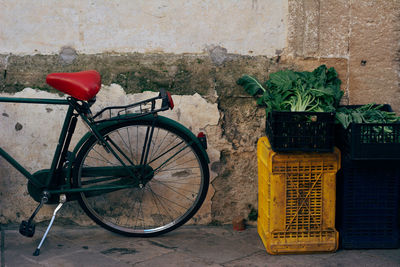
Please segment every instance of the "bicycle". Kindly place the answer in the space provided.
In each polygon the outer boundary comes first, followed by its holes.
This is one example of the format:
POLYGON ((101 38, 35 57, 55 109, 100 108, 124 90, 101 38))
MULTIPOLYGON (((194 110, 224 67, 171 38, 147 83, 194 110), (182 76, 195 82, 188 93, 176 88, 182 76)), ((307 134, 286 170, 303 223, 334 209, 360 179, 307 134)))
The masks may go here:
POLYGON ((28 221, 22 221, 19 231, 23 236, 32 237, 35 231, 34 218, 44 204, 58 204, 43 236, 33 255, 38 256, 42 245, 53 223, 57 213, 65 202, 77 200, 84 211, 94 222, 108 230, 122 235, 138 237, 148 237, 163 234, 173 230, 187 222, 198 210, 206 197, 209 181, 209 159, 206 151, 207 145, 206 137, 202 132, 196 137, 190 130, 175 121, 159 115, 158 113, 173 108, 174 104, 170 93, 162 89, 158 96, 124 106, 109 106, 92 115, 90 107, 94 104, 101 85, 101 78, 99 73, 93 70, 70 73, 52 73, 47 76, 46 81, 52 87, 68 95, 67 99, 47 99, 0 97, 0 102, 64 105, 68 108, 50 168, 30 173, 5 151, 0 146, 0 155, 28 179, 28 193, 39 204, 28 221), (80 140, 72 151, 68 150, 79 117, 90 130, 80 140))

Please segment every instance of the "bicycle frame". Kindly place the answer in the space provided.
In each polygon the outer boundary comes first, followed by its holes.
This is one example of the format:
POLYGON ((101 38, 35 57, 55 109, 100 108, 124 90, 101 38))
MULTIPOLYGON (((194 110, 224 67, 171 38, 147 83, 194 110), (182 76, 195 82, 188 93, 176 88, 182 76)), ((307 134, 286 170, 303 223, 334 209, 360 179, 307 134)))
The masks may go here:
MULTIPOLYGON (((102 168, 85 170, 87 174, 100 176, 104 172, 109 172, 110 176, 123 173, 135 178, 134 170, 135 165, 123 151, 110 139, 104 136, 99 132, 104 128, 125 119, 132 119, 147 116, 153 116, 158 119, 157 112, 166 110, 170 108, 165 91, 160 91, 160 95, 149 99, 125 106, 117 106, 105 108, 94 115, 91 115, 90 107, 94 102, 85 102, 69 97, 65 99, 16 98, 10 97, 0 97, 0 103, 50 104, 57 105, 69 105, 53 158, 50 169, 41 170, 33 174, 28 171, 3 149, 0 146, 0 155, 29 180, 34 186, 51 194, 74 193, 105 190, 117 190, 135 186, 139 186, 139 182, 129 185, 115 185, 111 184, 107 185, 95 186, 87 188, 72 188, 73 185, 70 180, 74 163, 74 159, 83 143, 90 137, 94 136, 103 146, 110 153, 122 164, 117 168, 106 169, 102 168), (78 115, 90 130, 81 140, 70 155, 68 150, 75 127, 78 115), (127 114, 121 115, 119 111, 117 117, 111 117, 111 110, 128 109, 139 106, 141 113, 127 114), (94 118, 99 117, 102 113, 110 111, 110 118, 95 121, 94 118), (38 174, 47 175, 45 182, 41 181, 34 176, 38 174), (151 104, 151 111, 142 111, 142 105, 151 104), (162 102, 161 108, 156 109, 156 100, 161 98, 162 102), (55 178, 63 178, 62 182, 55 178), (126 165, 123 159, 128 160, 126 165), (63 165, 67 163, 66 167, 63 165)), ((151 140, 154 127, 154 120, 153 125, 149 127, 146 134, 142 157, 140 164, 146 164, 151 140)), ((193 136, 194 142, 201 146, 198 140, 193 136)), ((209 156, 203 151, 207 160, 209 156)), ((183 126, 181 131, 186 131, 183 126)), ((193 145, 193 141, 187 145, 193 145)))
POLYGON ((4 97, 0 97, 0 102, 5 103, 14 103, 37 104, 42 104, 65 105, 70 105, 65 118, 63 127, 61 132, 56 150, 52 161, 50 174, 44 185, 33 176, 33 174, 28 171, 21 165, 10 155, 2 148, 0 146, 0 155, 5 159, 16 169, 22 174, 37 187, 47 187, 50 183, 51 179, 54 177, 56 166, 60 158, 61 153, 62 145, 65 139, 66 134, 69 122, 71 121, 73 110, 72 106, 68 100, 60 99, 56 99, 22 98, 4 97))
MULTIPOLYGON (((61 131, 48 175, 45 183, 37 179, 33 174, 28 171, 16 160, 3 149, 0 146, 0 155, 6 160, 23 175, 34 185, 39 188, 49 188, 51 184, 55 179, 58 171, 63 171, 63 164, 67 161, 66 158, 70 140, 73 133, 74 129, 71 129, 71 125, 76 123, 76 117, 79 115, 88 126, 93 134, 104 143, 105 147, 122 163, 123 167, 127 167, 121 159, 104 139, 97 129, 95 124, 91 122, 84 112, 81 110, 77 100, 72 98, 69 98, 65 100, 53 99, 24 98, 0 97, 0 102, 7 103, 43 104, 64 105, 69 105, 64 121, 63 126, 61 131)), ((63 193, 74 193, 86 191, 111 190, 116 190, 126 188, 128 186, 106 186, 82 189, 76 188, 71 188, 69 187, 61 189, 59 180, 55 186, 56 190, 47 190, 50 194, 54 193, 58 194, 63 193)), ((70 162, 69 161, 69 171, 74 163, 70 162)), ((70 173, 67 173, 65 178, 70 178, 70 173)), ((129 168, 125 169, 133 175, 129 168)))

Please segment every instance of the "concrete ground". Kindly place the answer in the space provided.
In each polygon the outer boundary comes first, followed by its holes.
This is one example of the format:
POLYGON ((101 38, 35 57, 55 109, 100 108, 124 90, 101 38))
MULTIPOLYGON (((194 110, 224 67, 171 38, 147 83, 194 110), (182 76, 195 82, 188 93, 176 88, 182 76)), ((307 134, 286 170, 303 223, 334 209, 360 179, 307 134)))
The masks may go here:
POLYGON ((45 225, 36 228, 36 235, 32 238, 27 238, 20 235, 16 227, 3 226, 1 230, 1 267, 6 266, 155 266, 268 266, 400 266, 400 249, 388 250, 340 250, 335 253, 329 253, 298 255, 279 255, 275 256, 267 254, 257 232, 256 228, 252 227, 240 232, 234 231, 231 226, 216 227, 212 226, 184 226, 172 232, 156 238, 128 238, 111 233, 99 227, 59 226, 54 226, 51 231, 41 250, 41 254, 37 257, 31 256, 45 230, 45 225))

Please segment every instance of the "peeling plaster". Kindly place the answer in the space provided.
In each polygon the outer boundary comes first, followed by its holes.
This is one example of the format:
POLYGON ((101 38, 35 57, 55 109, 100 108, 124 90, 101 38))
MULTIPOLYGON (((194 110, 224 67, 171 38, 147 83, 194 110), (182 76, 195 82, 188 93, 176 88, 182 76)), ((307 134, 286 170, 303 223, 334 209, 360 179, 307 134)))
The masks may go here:
MULTIPOLYGON (((40 169, 49 168, 58 137, 66 111, 67 106, 0 103, 0 111, 4 115, 0 117, 2 128, 0 134, 1 146, 21 163, 26 169, 32 173, 40 169)), ((193 95, 172 95, 175 105, 174 109, 159 114, 176 120, 196 134, 202 130, 208 137, 208 153, 212 164, 220 160, 220 146, 225 141, 214 134, 221 131, 218 123, 220 118, 217 104, 209 103, 197 93, 193 95)), ((26 179, 1 158, 0 163, 0 169, 2 194, 0 194, 0 223, 7 223, 11 221, 19 221, 19 217, 28 218, 36 203, 27 195, 26 179)), ((91 109, 95 112, 108 105, 124 105, 155 96, 159 93, 151 92, 146 92, 139 94, 126 94, 123 88, 115 83, 108 86, 103 85, 97 96, 97 100, 91 109)), ((211 183, 217 174, 211 171, 210 184, 208 195, 201 209, 194 217, 196 223, 206 224, 211 222, 211 199, 214 194, 214 190, 211 183)), ((59 99, 63 97, 47 92, 27 88, 22 91, 14 94, 1 94, 1 96, 39 98, 48 98, 59 99)), ((65 208, 60 216, 64 218, 68 218, 76 223, 83 224, 90 224, 91 220, 84 215, 77 216, 73 208, 65 208)), ((83 123, 78 123, 71 146, 75 145, 87 130, 83 123)), ((51 212, 42 212, 37 216, 37 221, 49 219, 51 212)))

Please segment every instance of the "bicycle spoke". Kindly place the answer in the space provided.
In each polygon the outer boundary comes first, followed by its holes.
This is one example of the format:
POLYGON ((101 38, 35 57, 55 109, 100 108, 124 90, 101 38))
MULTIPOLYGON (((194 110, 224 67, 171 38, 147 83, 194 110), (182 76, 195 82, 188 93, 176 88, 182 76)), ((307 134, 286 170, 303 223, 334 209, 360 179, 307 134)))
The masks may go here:
POLYGON ((181 142, 170 149, 164 152, 156 158, 152 160, 149 162, 147 163, 150 164, 160 158, 168 153, 183 143, 185 142, 183 141, 181 142))
MULTIPOLYGON (((169 199, 158 194, 156 194, 158 197, 164 199, 170 203, 176 205, 174 206, 180 207, 184 209, 188 208, 186 207, 185 207, 176 202, 173 201, 169 199)), ((171 208, 173 207, 168 206, 171 208)))
MULTIPOLYGON (((115 142, 114 143, 109 135, 108 137, 112 143, 115 148, 129 161, 131 165, 136 165, 130 159, 134 160, 131 147, 130 145, 130 142, 127 143, 129 143, 129 146, 126 142, 121 135, 119 130, 116 131, 121 140, 128 150, 131 155, 131 159, 128 157, 122 151, 122 149, 117 146, 115 142)), ((129 136, 129 132, 127 127, 128 139, 129 142, 130 139, 129 136)))
MULTIPOLYGON (((159 145, 158 145, 156 150, 154 154, 157 154, 158 151, 163 144, 166 138, 169 134, 169 132, 166 132, 165 136, 164 136, 159 145)), ((154 145, 153 148, 155 147, 154 145)))
MULTIPOLYGON (((164 168, 161 169, 163 170, 159 170, 159 172, 172 171, 182 171, 190 169, 199 169, 199 167, 189 167, 181 168, 179 166, 192 162, 196 162, 196 159, 192 159, 190 160, 189 160, 185 162, 180 163, 173 166, 174 168, 170 167, 172 168, 165 169, 165 167, 169 166, 171 164, 167 164, 164 168), (179 168, 175 168, 175 167, 179 167, 179 168)), ((181 157, 177 159, 183 158, 181 157)))
MULTIPOLYGON (((151 188, 152 187, 149 187, 149 191, 150 191, 153 197, 152 198, 154 205, 155 203, 156 209, 157 207, 158 214, 161 214, 161 212, 157 202, 156 196, 151 188)), ((164 218, 163 216, 159 216, 162 218, 162 222, 164 225, 164 218)), ((160 204, 162 204, 161 202, 160 204)))
POLYGON ((176 171, 180 172, 178 171, 182 172, 193 169, 201 169, 198 167, 187 167, 185 168, 171 168, 159 170, 158 173, 169 172, 178 172, 176 171))
MULTIPOLYGON (((202 185, 199 183, 195 183, 183 182, 177 180, 173 181, 170 180, 166 181, 161 181, 163 182, 161 183, 173 184, 182 185, 186 185, 198 186, 202 185)), ((188 179, 194 179, 194 178, 198 179, 198 176, 193 177, 188 179)), ((160 180, 154 180, 154 182, 161 182, 160 180)))
MULTIPOLYGON (((134 160, 132 147, 131 144, 130 140, 131 140, 129 132, 129 128, 126 128, 127 133, 128 137, 129 150, 131 155, 132 160, 134 160)), ((136 163, 137 165, 137 162, 136 163)))
POLYGON ((116 164, 111 162, 107 159, 100 153, 95 149, 93 149, 94 152, 102 158, 104 159, 96 158, 92 156, 88 157, 96 160, 102 161, 106 163, 108 163, 115 166, 119 166, 116 164))
MULTIPOLYGON (((136 210, 140 210, 137 207, 137 205, 140 205, 141 201, 139 201, 139 196, 135 194, 134 200, 134 204, 132 210, 132 211, 136 210)), ((133 219, 131 215, 130 218, 131 216, 131 220, 135 220, 136 223, 138 219, 138 216, 136 215, 134 215, 133 219)), ((139 189, 135 189, 136 193, 138 190, 139 189)), ((136 228, 137 224, 137 223, 134 224, 136 228)))
MULTIPOLYGON (((161 152, 163 156, 165 154, 167 153, 161 151, 165 151, 168 148, 167 152, 168 151, 169 151, 173 149, 174 148, 169 149, 170 144, 171 145, 174 146, 173 144, 174 144, 177 139, 178 141, 178 137, 176 136, 175 135, 175 139, 171 141, 163 148, 162 147, 160 154, 161 152)), ((166 139, 166 138, 169 134, 169 132, 167 132, 167 134, 162 141, 158 147, 158 148, 154 154, 157 155, 158 152, 166 139)), ((152 162, 161 157, 162 156, 157 156, 157 158, 156 159, 152 159, 151 162, 152 162)), ((185 141, 182 140, 178 145, 183 142, 185 141)))
MULTIPOLYGON (((154 169, 154 173, 157 173, 158 170, 163 168, 169 165, 170 164, 172 163, 170 162, 174 157, 187 148, 189 147, 187 146, 185 146, 185 147, 181 149, 169 158, 163 162, 160 166, 154 169)), ((177 158, 174 159, 177 160, 178 160, 188 153, 191 151, 189 151, 177 158)))
MULTIPOLYGON (((174 220, 173 216, 171 216, 168 210, 163 203, 159 198, 157 194, 151 189, 151 185, 149 188, 149 189, 154 197, 156 203, 158 199, 158 201, 164 210, 167 214, 167 215, 172 222, 174 220)), ((161 213, 162 212, 158 213, 161 214, 161 213)), ((163 217, 162 215, 161 217, 163 217)), ((163 214, 164 216, 164 213, 163 214)))
MULTIPOLYGON (((166 187, 177 194, 191 201, 192 200, 186 197, 186 196, 179 192, 175 190, 170 186, 167 185, 163 182, 155 180, 154 182, 155 182, 162 185, 166 187)), ((190 190, 180 188, 180 189, 191 193, 195 193, 195 194, 197 193, 190 190)))
MULTIPOLYGON (((155 168, 154 169, 154 173, 157 173, 174 163, 171 160, 177 155, 189 146, 186 146, 186 147, 182 149, 176 153, 168 159, 162 163, 159 167, 155 168)), ((183 154, 182 154, 177 158, 173 159, 176 161, 177 161, 182 158, 189 153, 191 152, 189 151, 188 151, 183 154)))
MULTIPOLYGON (((151 163, 153 153, 154 151, 154 149, 156 145, 155 146, 157 139, 158 141, 158 135, 160 130, 161 129, 157 128, 157 132, 155 137, 153 138, 152 138, 151 142, 152 146, 150 147, 152 147, 151 151, 149 155, 149 160, 151 163)), ((150 164, 149 162, 148 164, 150 164)))
MULTIPOLYGON (((135 217, 135 224, 133 225, 137 226, 138 224, 139 216, 142 206, 142 201, 139 201, 139 208, 137 209, 137 213, 135 217)), ((142 194, 140 199, 144 198, 143 197, 143 190, 141 190, 141 192, 142 194)))
MULTIPOLYGON (((164 146, 166 147, 161 148, 163 144, 164 143, 160 144, 160 145, 158 150, 156 151, 158 152, 159 149, 161 151, 170 150, 169 146, 174 146, 174 143, 178 142, 179 143, 185 142, 184 141, 180 139, 176 136, 175 137, 173 140, 168 140, 168 143, 164 146)), ((166 139, 165 138, 163 142, 165 142, 166 139)), ((167 137, 169 134, 168 132, 167 137)))
POLYGON ((135 165, 128 156, 125 155, 125 154, 119 146, 108 136, 107 139, 107 141, 110 141, 111 145, 113 145, 122 156, 128 161, 131 166, 134 166, 135 165))

